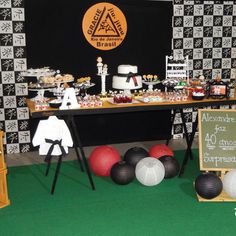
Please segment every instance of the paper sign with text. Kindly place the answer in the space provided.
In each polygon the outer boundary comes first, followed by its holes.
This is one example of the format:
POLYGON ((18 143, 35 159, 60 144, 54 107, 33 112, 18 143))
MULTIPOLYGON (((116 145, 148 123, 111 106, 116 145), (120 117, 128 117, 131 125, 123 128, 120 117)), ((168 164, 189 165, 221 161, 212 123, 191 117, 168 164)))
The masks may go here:
POLYGON ((200 170, 228 170, 236 168, 236 110, 218 109, 198 109, 199 115, 199 152, 200 170))

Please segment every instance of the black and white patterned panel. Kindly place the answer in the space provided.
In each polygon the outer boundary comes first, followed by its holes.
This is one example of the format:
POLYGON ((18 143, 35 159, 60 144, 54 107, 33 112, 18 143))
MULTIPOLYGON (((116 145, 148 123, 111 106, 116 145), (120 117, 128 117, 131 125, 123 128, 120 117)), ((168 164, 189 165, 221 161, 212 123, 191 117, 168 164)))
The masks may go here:
MULTIPOLYGON (((183 127, 182 123, 183 124, 182 120, 181 115, 178 111, 175 116, 174 122, 172 130, 173 138, 176 139, 183 138, 184 131, 183 127)), ((195 122, 196 116, 197 114, 196 109, 190 108, 183 110, 184 115, 184 119, 186 123, 187 130, 190 134, 192 132, 193 124, 194 120, 195 122)))
POLYGON ((231 69, 236 67, 236 1, 222 1, 178 0, 174 0, 173 32, 173 55, 189 55, 189 62, 190 76, 195 77, 202 73, 208 79, 215 78, 218 74, 224 79, 230 79, 235 78, 235 70, 231 69))
POLYGON ((24 0, 0 0, 0 53, 1 57, 0 70, 0 129, 5 132, 5 138, 4 142, 7 153, 15 153, 26 152, 30 150, 30 145, 29 114, 25 101, 26 96, 28 92, 27 89, 27 84, 24 80, 24 78, 20 76, 20 72, 27 69, 26 58, 25 22, 24 9, 24 0))
MULTIPOLYGON (((189 55, 189 71, 190 77, 196 77, 202 74, 208 79, 213 79, 219 74, 223 80, 234 81, 236 76, 235 72, 236 64, 236 1, 223 1, 183 0, 173 0, 173 40, 172 45, 173 53, 173 57, 189 55)), ((182 132, 178 118, 174 123, 174 127, 173 132, 174 138, 182 136, 182 132)))

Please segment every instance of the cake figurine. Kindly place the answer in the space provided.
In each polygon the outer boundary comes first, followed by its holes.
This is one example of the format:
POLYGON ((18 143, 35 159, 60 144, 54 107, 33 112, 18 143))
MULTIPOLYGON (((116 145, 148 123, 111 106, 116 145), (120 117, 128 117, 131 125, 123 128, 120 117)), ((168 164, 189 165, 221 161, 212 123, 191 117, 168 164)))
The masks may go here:
POLYGON ((103 71, 103 67, 102 58, 100 57, 97 58, 97 63, 98 75, 101 75, 103 71))
POLYGON ((123 90, 126 94, 130 94, 131 93, 130 90, 134 90, 137 89, 142 88, 142 78, 139 74, 138 76, 138 70, 137 66, 131 65, 119 65, 118 68, 118 75, 113 76, 112 87, 116 89, 123 90))
POLYGON ((107 75, 108 73, 108 68, 107 64, 104 64, 102 68, 102 75, 107 75))

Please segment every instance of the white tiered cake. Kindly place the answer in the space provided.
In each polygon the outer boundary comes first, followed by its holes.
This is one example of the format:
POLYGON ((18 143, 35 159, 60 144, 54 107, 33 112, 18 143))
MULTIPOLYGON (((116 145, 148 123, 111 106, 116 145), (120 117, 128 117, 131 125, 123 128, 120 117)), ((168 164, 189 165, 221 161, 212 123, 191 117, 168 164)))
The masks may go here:
POLYGON ((127 91, 131 90, 136 89, 142 88, 142 77, 139 75, 137 75, 138 71, 137 66, 129 65, 119 65, 118 68, 118 75, 113 76, 112 87, 115 89, 119 89, 127 91))

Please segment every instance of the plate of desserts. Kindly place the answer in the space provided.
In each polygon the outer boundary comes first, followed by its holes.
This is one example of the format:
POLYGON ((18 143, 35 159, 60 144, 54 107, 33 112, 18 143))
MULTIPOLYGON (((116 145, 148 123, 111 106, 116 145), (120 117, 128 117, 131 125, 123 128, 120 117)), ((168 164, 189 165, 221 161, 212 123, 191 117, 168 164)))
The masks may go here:
POLYGON ((55 76, 44 76, 40 77, 39 81, 41 82, 39 83, 50 84, 56 84, 73 82, 74 80, 74 79, 73 75, 69 74, 61 75, 62 74, 58 74, 55 76))
POLYGON ((196 87, 192 92, 192 99, 195 100, 201 100, 205 98, 205 92, 203 88, 201 87, 196 87))
POLYGON ((124 95, 115 95, 113 98, 109 98, 107 101, 112 104, 118 105, 122 105, 133 104, 140 103, 140 102, 134 99, 130 96, 124 95))
POLYGON ((88 77, 81 77, 77 79, 76 83, 74 83, 74 87, 78 88, 82 88, 87 89, 94 86, 96 84, 92 83, 91 82, 91 77, 87 76, 88 77))
POLYGON ((28 85, 28 89, 33 91, 33 90, 48 89, 55 88, 55 85, 54 84, 46 83, 29 83, 28 85))

